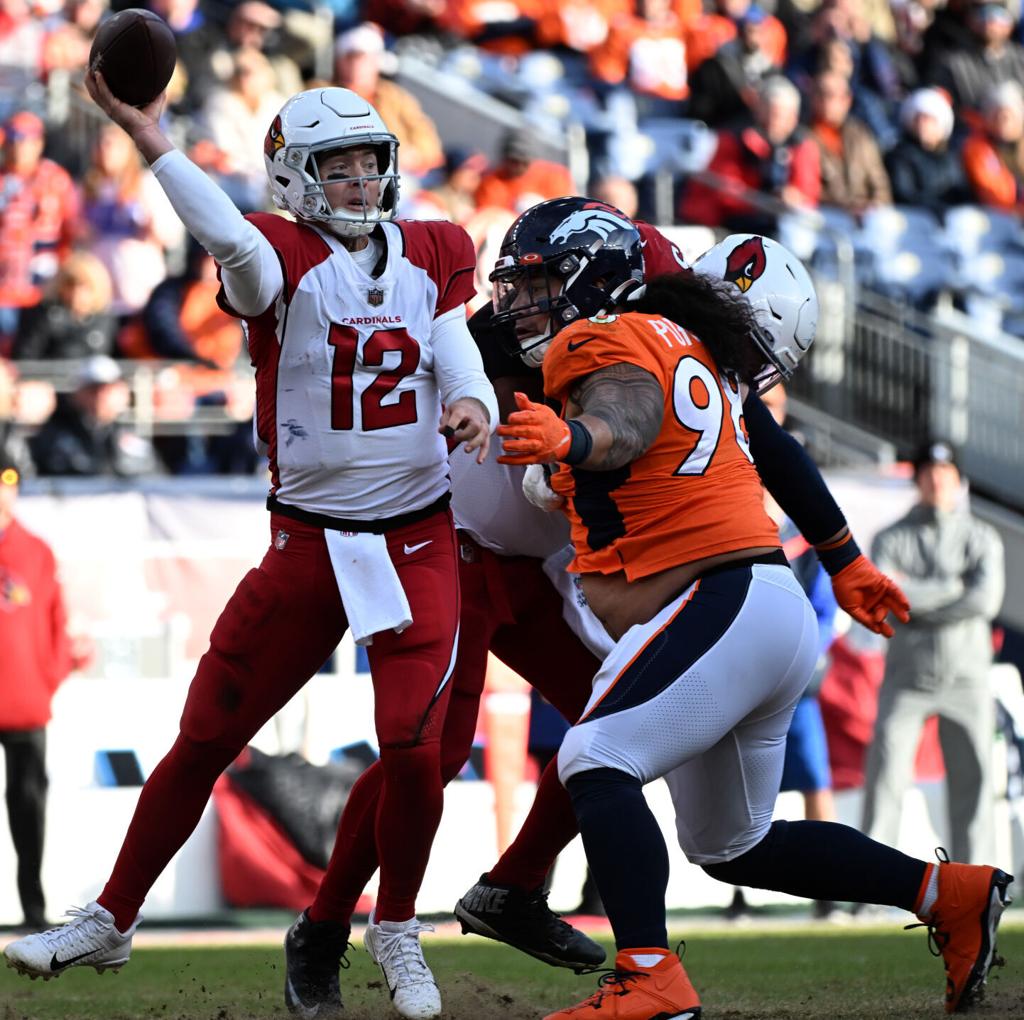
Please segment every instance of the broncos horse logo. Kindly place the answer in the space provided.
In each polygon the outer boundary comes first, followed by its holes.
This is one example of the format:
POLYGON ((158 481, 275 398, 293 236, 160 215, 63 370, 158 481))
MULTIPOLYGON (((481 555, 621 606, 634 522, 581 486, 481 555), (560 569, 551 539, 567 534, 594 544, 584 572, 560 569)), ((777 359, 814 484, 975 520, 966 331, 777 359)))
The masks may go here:
POLYGON ((598 234, 604 242, 614 233, 621 231, 630 231, 634 229, 633 224, 612 208, 593 202, 574 212, 555 227, 550 236, 551 244, 567 241, 573 234, 590 232, 598 234))
POLYGON ((766 257, 762 238, 754 235, 733 249, 727 257, 724 278, 728 281, 735 283, 744 294, 763 274, 766 268, 766 257))

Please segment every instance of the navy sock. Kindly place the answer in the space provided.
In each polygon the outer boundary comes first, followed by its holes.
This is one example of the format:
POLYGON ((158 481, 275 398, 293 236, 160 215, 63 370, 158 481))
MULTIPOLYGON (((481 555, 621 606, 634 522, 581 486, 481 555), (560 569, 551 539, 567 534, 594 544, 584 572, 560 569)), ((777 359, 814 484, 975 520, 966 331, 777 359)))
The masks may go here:
POLYGON ((727 883, 779 891, 814 900, 836 900, 896 906, 912 912, 927 864, 873 840, 856 829, 833 822, 811 821, 775 821, 760 844, 733 860, 703 867, 710 876, 727 883))
POLYGON ((665 895, 669 873, 669 858, 661 831, 645 800, 640 780, 618 770, 605 768, 592 770, 572 776, 566 784, 577 817, 589 864, 613 929, 618 948, 668 947, 665 913, 665 895))

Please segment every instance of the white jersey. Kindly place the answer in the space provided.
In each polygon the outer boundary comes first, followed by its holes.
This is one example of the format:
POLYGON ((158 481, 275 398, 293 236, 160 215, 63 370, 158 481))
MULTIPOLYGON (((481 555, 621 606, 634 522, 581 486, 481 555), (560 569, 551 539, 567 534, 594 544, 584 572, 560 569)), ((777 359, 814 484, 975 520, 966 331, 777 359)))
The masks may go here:
POLYGON ((533 557, 544 560, 570 543, 569 523, 564 513, 547 513, 527 501, 522 489, 525 466, 499 464, 497 458, 501 452, 501 444, 493 441, 484 464, 477 465, 474 457, 465 453, 461 446, 455 448, 450 459, 452 486, 452 508, 456 527, 469 533, 478 544, 500 555, 533 557))
POLYGON ((246 319, 248 342, 257 382, 256 432, 269 454, 273 496, 282 503, 312 513, 358 521, 384 519, 421 509, 440 499, 449 490, 447 450, 438 432, 440 401, 431 340, 433 319, 464 304, 473 293, 474 251, 464 230, 445 221, 381 223, 387 241, 386 266, 375 278, 362 270, 333 235, 268 213, 247 216, 278 253, 284 276, 283 292, 264 314, 246 319))

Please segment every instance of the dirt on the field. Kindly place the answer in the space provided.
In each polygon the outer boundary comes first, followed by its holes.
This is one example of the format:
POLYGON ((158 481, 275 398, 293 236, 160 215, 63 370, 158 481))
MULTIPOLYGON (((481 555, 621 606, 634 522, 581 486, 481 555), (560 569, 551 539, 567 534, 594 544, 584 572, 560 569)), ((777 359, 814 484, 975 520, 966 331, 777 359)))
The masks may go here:
MULTIPOLYGON (((541 1020, 547 1011, 569 1003, 553 1004, 546 1008, 506 994, 497 994, 473 974, 465 974, 449 982, 445 989, 443 1020, 541 1020)), ((867 1020, 862 1006, 846 1006, 841 1002, 808 1002, 790 1007, 772 1006, 760 1009, 721 1008, 705 1015, 710 1020, 867 1020)), ((185 1009, 176 1004, 132 1013, 117 1010, 103 1014, 109 1020, 290 1020, 290 1015, 279 1005, 269 1005, 266 1011, 251 1011, 197 1004, 185 1009)), ((371 981, 364 987, 350 988, 346 998, 346 1009, 338 1020, 395 1020, 396 1015, 379 983, 371 981)), ((979 1020, 1019 1020, 1024 1014, 1024 995, 1012 997, 994 995, 971 1012, 979 1020)), ((908 1010, 904 1007, 880 1009, 870 1015, 870 1020, 939 1020, 944 1014, 940 1004, 931 1004, 908 1010)), ((0 1020, 37 1020, 37 1015, 9 1002, 0 1004, 0 1020)), ((78 1013, 65 1013, 66 1020, 79 1020, 78 1013)), ((90 1009, 86 1015, 92 1017, 98 1015, 90 1009)))

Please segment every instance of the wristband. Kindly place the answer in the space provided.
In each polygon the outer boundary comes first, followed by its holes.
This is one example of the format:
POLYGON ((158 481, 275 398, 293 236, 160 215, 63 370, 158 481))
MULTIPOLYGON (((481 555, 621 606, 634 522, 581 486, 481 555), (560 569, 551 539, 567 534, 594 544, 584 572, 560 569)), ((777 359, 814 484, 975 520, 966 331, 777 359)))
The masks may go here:
POLYGON ((592 450, 593 442, 593 437, 585 425, 575 419, 567 420, 571 437, 570 448, 562 459, 567 464, 580 464, 588 458, 592 450))
POLYGON ((849 531, 845 537, 832 544, 815 547, 820 563, 830 576, 834 576, 860 556, 861 552, 849 531))

